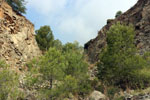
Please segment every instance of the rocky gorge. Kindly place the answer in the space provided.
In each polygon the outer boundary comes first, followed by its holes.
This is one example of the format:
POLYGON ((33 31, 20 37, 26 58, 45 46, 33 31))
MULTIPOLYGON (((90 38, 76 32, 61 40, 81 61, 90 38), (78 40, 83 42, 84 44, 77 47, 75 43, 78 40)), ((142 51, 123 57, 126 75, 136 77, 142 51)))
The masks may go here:
MULTIPOLYGON (((21 67, 29 61, 33 59, 35 57, 37 57, 42 54, 35 39, 34 25, 27 19, 22 15, 13 10, 7 3, 2 0, 0 0, 0 53, 0 59, 4 60, 8 64, 12 67, 20 68, 21 67)), ((91 40, 87 43, 86 43, 84 48, 87 53, 90 62, 93 63, 97 62, 99 59, 99 55, 101 51, 107 44, 106 40, 107 34, 106 34, 110 27, 115 23, 119 22, 127 24, 133 24, 136 32, 135 43, 134 43, 136 46, 138 50, 139 54, 143 54, 146 51, 150 51, 150 1, 148 0, 138 0, 137 5, 136 3, 133 7, 123 14, 115 19, 111 19, 107 20, 107 25, 102 28, 99 32, 97 37, 96 38, 91 40)), ((86 98, 78 98, 71 94, 71 96, 62 100, 112 100, 108 98, 106 93, 105 95, 98 90, 98 89, 93 89, 86 98)), ((121 96, 123 96, 123 99, 124 100, 150 100, 150 97, 149 90, 147 90, 137 94, 129 92, 129 93, 124 92, 121 96)), ((22 85, 21 89, 28 92, 24 92, 28 95, 27 96, 25 100, 38 100, 34 98, 34 94, 32 89, 27 89, 26 91, 23 85, 24 83, 24 79, 26 72, 27 71, 22 71, 20 75, 22 79, 19 80, 21 85, 22 85)), ((95 64, 91 64, 91 68, 90 71, 92 78, 91 80, 95 78, 97 73, 97 68, 95 68, 95 64)), ((32 75, 30 72, 29 77, 30 75, 32 79, 32 75)), ((122 99, 116 99, 118 100, 122 100, 122 99)))

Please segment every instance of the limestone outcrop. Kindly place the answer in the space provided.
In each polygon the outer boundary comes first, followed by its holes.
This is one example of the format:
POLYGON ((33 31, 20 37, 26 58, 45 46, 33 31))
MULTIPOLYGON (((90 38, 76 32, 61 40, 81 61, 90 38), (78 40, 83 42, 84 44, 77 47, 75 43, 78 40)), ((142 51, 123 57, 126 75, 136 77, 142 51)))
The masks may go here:
POLYGON ((94 39, 90 40, 87 44, 86 42, 84 49, 85 48, 87 52, 88 57, 89 55, 89 60, 93 63, 98 61, 99 55, 103 47, 105 47, 107 43, 106 42, 106 36, 107 38, 106 32, 108 31, 112 24, 113 24, 119 21, 119 22, 124 23, 128 25, 129 24, 133 24, 135 28, 136 34, 135 40, 135 44, 140 54, 142 54, 146 51, 150 51, 150 0, 138 0, 138 2, 130 9, 126 12, 124 13, 120 16, 115 19, 107 21, 107 25, 106 25, 98 32, 98 36, 94 39))
POLYGON ((2 59, 6 61, 10 66, 19 67, 21 66, 28 61, 37 56, 41 55, 41 53, 36 42, 35 37, 34 29, 34 25, 23 16, 20 14, 12 10, 12 8, 5 2, 1 0, 0 1, 0 57, 1 61, 2 59))

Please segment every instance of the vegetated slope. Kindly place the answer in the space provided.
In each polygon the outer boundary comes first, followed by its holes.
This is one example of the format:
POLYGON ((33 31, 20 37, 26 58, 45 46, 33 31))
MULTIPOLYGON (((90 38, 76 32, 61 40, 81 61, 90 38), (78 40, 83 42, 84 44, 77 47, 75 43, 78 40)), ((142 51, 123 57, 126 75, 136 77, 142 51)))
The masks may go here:
POLYGON ((107 20, 107 25, 106 25, 98 32, 98 36, 94 39, 91 40, 87 43, 86 43, 84 47, 87 52, 87 54, 89 57, 89 61, 91 61, 93 63, 98 61, 100 52, 101 52, 102 48, 106 46, 106 33, 109 29, 111 25, 119 21, 122 23, 131 24, 133 24, 135 28, 136 34, 135 40, 135 44, 140 54, 142 54, 146 51, 149 51, 150 49, 150 5, 150 0, 138 0, 138 2, 131 8, 126 12, 124 13, 120 16, 115 19, 111 19, 107 20))
POLYGON ((23 16, 19 14, 18 13, 13 11, 11 7, 5 2, 2 0, 0 0, 0 59, 2 59, 6 61, 10 66, 21 66, 25 63, 30 60, 34 57, 40 55, 41 53, 35 39, 34 26, 34 25, 23 16))

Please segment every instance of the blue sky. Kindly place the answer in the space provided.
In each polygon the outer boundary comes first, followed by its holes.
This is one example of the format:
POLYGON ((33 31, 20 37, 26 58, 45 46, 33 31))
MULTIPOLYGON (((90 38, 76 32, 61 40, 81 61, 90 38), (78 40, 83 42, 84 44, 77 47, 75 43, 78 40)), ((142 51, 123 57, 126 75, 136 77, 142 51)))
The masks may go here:
POLYGON ((26 0, 27 2, 27 6, 26 4, 27 9, 27 13, 25 16, 35 25, 35 29, 37 29, 44 25, 49 25, 51 28, 55 37, 55 38, 60 40, 64 43, 68 42, 72 42, 76 40, 82 45, 91 39, 96 37, 97 36, 97 32, 106 24, 106 20, 109 19, 114 18, 115 14, 118 10, 120 10, 124 12, 134 5, 137 1, 138 0, 26 0))

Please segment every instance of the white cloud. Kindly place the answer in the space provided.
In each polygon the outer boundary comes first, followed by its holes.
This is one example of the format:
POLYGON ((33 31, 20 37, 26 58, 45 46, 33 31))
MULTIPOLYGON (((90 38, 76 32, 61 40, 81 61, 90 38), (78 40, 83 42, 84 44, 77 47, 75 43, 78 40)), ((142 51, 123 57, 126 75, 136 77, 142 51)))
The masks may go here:
POLYGON ((42 14, 50 14, 48 13, 54 12, 58 10, 63 9, 63 8, 67 2, 67 0, 26 0, 27 2, 27 7, 31 8, 29 9, 34 9, 38 12, 42 14))
POLYGON ((107 19, 112 18, 114 18, 116 12, 119 10, 125 11, 135 4, 137 0, 92 0, 43 0, 40 2, 41 0, 28 0, 28 8, 31 9, 31 8, 38 12, 40 16, 46 16, 45 20, 47 20, 47 23, 45 24, 48 24, 53 27, 54 27, 54 34, 57 33, 61 34, 56 37, 58 38, 65 42, 68 40, 64 39, 66 40, 61 39, 62 34, 64 38, 65 37, 69 37, 68 41, 69 40, 73 41, 76 40, 83 44, 92 38, 93 38, 97 35, 97 31, 105 24, 107 19))
POLYGON ((75 17, 73 18, 68 18, 61 22, 61 23, 58 27, 59 32, 64 35, 67 35, 74 40, 71 41, 77 40, 81 43, 85 43, 84 42, 88 40, 86 39, 92 39, 90 38, 94 36, 93 34, 94 32, 92 28, 88 27, 88 24, 87 26, 85 20, 82 19, 82 17, 75 17))

